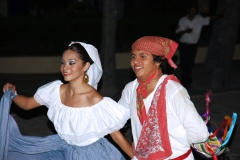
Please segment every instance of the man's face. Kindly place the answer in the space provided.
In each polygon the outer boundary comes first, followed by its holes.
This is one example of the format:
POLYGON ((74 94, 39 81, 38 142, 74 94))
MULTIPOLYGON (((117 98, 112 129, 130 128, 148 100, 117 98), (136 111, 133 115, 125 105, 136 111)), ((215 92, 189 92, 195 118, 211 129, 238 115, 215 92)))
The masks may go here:
POLYGON ((131 61, 130 63, 133 70, 135 74, 138 79, 144 82, 149 78, 152 73, 159 69, 159 67, 160 63, 155 62, 153 59, 153 55, 151 53, 141 50, 136 50, 138 51, 134 51, 131 55, 131 61))
POLYGON ((189 15, 191 16, 195 16, 196 12, 196 9, 193 7, 191 7, 188 11, 189 15))

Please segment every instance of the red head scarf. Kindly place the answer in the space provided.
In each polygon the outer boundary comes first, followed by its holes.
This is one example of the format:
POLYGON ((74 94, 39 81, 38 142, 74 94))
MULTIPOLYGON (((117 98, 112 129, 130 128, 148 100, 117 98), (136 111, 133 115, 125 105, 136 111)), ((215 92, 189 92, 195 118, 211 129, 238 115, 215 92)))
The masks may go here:
POLYGON ((144 36, 135 41, 132 46, 132 52, 136 51, 137 50, 141 50, 149 52, 154 55, 158 56, 162 56, 167 59, 170 66, 174 68, 177 68, 177 66, 171 59, 175 52, 178 46, 179 45, 175 42, 169 39, 163 37, 151 36, 144 36))

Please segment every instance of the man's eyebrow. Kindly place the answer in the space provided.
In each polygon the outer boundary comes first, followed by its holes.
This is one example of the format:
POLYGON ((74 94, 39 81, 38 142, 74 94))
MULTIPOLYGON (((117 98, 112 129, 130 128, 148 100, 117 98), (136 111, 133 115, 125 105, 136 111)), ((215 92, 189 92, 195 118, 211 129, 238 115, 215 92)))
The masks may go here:
POLYGON ((147 54, 143 51, 138 54, 142 54, 140 55, 145 54, 147 54))

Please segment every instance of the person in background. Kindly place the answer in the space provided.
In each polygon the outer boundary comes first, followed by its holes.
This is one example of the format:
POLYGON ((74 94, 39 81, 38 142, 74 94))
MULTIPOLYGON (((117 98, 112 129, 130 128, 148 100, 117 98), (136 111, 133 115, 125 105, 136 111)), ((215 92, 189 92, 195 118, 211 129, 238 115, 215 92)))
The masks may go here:
POLYGON ((171 59, 177 48, 178 44, 175 42, 167 38, 155 36, 143 36, 135 41, 132 46, 131 59, 130 64, 136 76, 136 79, 126 85, 122 93, 122 95, 118 103, 129 108, 130 110, 132 130, 133 140, 134 159, 159 160, 167 159, 176 160, 193 160, 194 158, 191 149, 190 144, 206 141, 209 134, 206 125, 197 111, 194 105, 191 101, 187 91, 180 83, 178 79, 173 75, 169 74, 165 74, 165 69, 169 66, 173 68, 177 68, 176 64, 171 59))
POLYGON ((176 29, 176 33, 179 38, 179 45, 180 61, 180 65, 182 73, 181 76, 180 80, 182 84, 185 88, 189 88, 191 87, 192 79, 191 73, 193 68, 194 68, 195 60, 198 48, 198 43, 201 32, 203 26, 209 25, 209 24, 211 20, 215 20, 223 16, 223 14, 219 15, 215 15, 210 17, 202 17, 199 13, 198 15, 196 4, 191 4, 189 8, 188 9, 188 14, 180 19, 178 23, 178 25, 176 29))
MULTIPOLYGON (((15 93, 12 100, 16 105, 25 110, 29 110, 44 105, 48 108, 47 116, 53 122, 57 135, 51 136, 44 139, 38 138, 26 137, 10 131, 13 135, 10 134, 5 136, 7 137, 10 135, 9 146, 7 148, 8 159, 28 160, 39 159, 74 160, 123 160, 125 159, 119 150, 118 150, 103 136, 110 134, 112 138, 129 157, 133 157, 132 147, 119 131, 125 124, 130 117, 129 109, 121 105, 107 97, 103 97, 97 90, 97 85, 102 75, 102 69, 101 64, 97 50, 94 46, 81 42, 72 42, 62 55, 60 70, 64 78, 65 83, 59 80, 54 81, 39 87, 33 97, 27 97, 16 93, 16 87, 9 82, 2 87, 4 92, 11 90, 15 93), (30 147, 26 145, 28 141, 33 142, 29 145, 35 145, 30 147), (44 145, 39 145, 42 140, 44 145)), ((6 131, 0 130, 1 134, 5 134, 6 131)), ((3 122, 8 120, 0 117, 3 122)), ((12 130, 18 130, 16 125, 12 130)))

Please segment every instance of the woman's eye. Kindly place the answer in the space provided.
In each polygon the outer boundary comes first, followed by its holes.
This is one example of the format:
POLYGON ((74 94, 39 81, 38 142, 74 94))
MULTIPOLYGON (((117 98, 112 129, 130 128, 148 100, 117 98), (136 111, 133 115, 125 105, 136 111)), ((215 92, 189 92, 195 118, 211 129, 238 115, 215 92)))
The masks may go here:
POLYGON ((71 60, 70 62, 69 60, 69 65, 73 65, 77 63, 76 62, 75 60, 71 60))
POLYGON ((62 60, 61 59, 61 64, 65 64, 66 63, 62 60))

